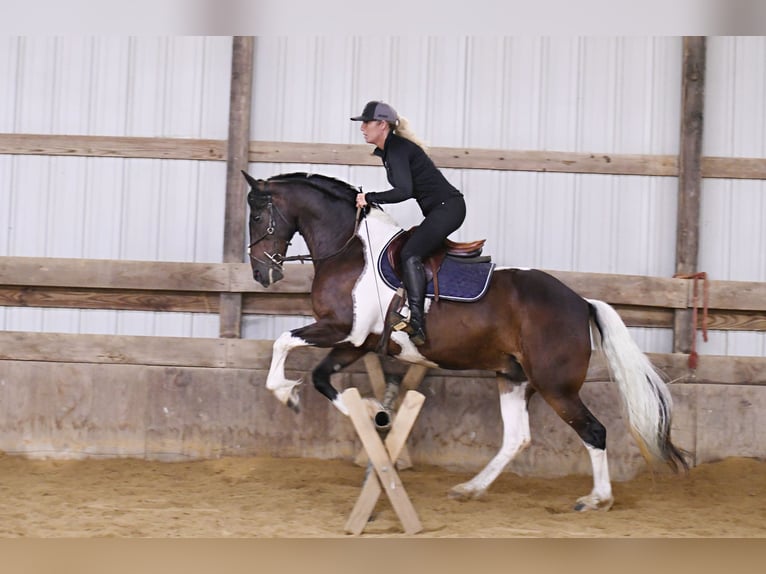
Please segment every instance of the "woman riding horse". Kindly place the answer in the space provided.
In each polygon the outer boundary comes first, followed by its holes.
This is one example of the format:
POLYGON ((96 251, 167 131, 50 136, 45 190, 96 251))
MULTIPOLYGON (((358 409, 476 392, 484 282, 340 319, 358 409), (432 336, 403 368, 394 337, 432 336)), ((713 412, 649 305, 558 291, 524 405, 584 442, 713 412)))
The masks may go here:
MULTIPOLYGON (((528 406, 531 397, 538 393, 577 434, 590 455, 593 472, 593 490, 576 501, 576 510, 608 509, 613 501, 606 448, 606 429, 578 396, 587 374, 593 345, 602 349, 623 401, 631 431, 644 455, 663 461, 676 471, 689 468, 683 453, 671 441, 673 401, 666 382, 637 345, 617 312, 608 303, 582 297, 552 275, 536 269, 495 268, 485 294, 473 303, 442 300, 429 307, 430 334, 427 344, 418 347, 403 333, 392 333, 382 352, 403 361, 428 367, 455 370, 481 369, 496 372, 503 432, 500 450, 478 475, 452 489, 451 494, 461 498, 481 496, 506 467, 531 441, 528 406)), ((284 277, 283 263, 291 259, 306 260, 306 256, 285 257, 289 244, 297 232, 305 239, 314 268, 310 297, 314 322, 285 332, 275 340, 266 386, 282 403, 299 411, 298 381, 285 376, 286 356, 297 347, 314 346, 332 350, 310 373, 315 388, 346 416, 350 413, 330 378, 378 347, 385 328, 384 310, 395 297, 395 290, 384 281, 376 264, 393 238, 403 231, 381 208, 370 209, 365 218, 363 234, 357 226, 357 187, 319 174, 293 173, 257 180, 244 173, 250 188, 250 237, 249 254, 254 279, 265 288, 284 277)))
POLYGON ((449 234, 458 229, 465 219, 466 207, 462 193, 449 183, 427 154, 423 145, 411 132, 406 118, 400 116, 389 104, 379 101, 370 101, 366 105, 361 115, 350 119, 361 122, 361 130, 366 142, 376 146, 373 153, 382 159, 392 189, 383 192, 359 193, 356 199, 356 206, 362 208, 369 203, 397 203, 412 198, 416 200, 424 216, 423 220, 410 236, 401 250, 400 259, 410 312, 408 330, 412 342, 417 346, 423 345, 426 337, 424 312, 426 277, 422 261, 442 244, 449 234))

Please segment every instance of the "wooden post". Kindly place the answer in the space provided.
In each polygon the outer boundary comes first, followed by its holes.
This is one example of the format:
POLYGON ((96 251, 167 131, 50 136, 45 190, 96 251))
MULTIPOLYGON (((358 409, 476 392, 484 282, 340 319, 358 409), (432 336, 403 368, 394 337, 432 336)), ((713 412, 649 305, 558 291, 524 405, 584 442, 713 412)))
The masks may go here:
POLYGON ((359 497, 345 526, 347 532, 358 535, 362 532, 371 514, 380 495, 384 490, 407 534, 414 534, 422 530, 422 525, 398 475, 394 463, 403 447, 425 399, 424 395, 416 391, 408 391, 402 403, 401 414, 394 422, 391 430, 383 443, 374 428, 357 389, 352 387, 343 392, 343 399, 349 410, 349 415, 363 445, 368 454, 375 471, 368 474, 359 497))
MULTIPOLYGON (((227 150, 226 194, 223 259, 225 263, 242 262, 246 235, 245 183, 240 172, 247 169, 248 163, 252 92, 254 41, 252 37, 238 37, 233 37, 229 122, 227 150)), ((239 338, 241 334, 242 298, 241 293, 222 293, 220 297, 220 336, 227 338, 239 338)))
MULTIPOLYGON (((363 357, 375 397, 379 402, 383 401, 386 385, 384 373, 379 356, 373 353, 369 353, 363 357)), ((398 413, 404 397, 409 390, 416 390, 429 368, 419 365, 411 365, 401 381, 399 394, 392 408, 398 413)), ((404 470, 412 467, 412 462, 407 446, 403 445, 400 452, 396 458, 396 465, 399 470, 404 470)), ((369 462, 369 458, 365 450, 361 448, 354 461, 356 465, 367 466, 369 462)))
MULTIPOLYGON (((679 157, 679 174, 676 255, 676 275, 689 275, 697 272, 698 258, 702 155, 704 98, 706 55, 706 44, 705 37, 683 37, 683 61, 682 100, 679 157)), ((690 353, 695 330, 691 322, 692 310, 680 310, 675 312, 673 352, 690 353)))

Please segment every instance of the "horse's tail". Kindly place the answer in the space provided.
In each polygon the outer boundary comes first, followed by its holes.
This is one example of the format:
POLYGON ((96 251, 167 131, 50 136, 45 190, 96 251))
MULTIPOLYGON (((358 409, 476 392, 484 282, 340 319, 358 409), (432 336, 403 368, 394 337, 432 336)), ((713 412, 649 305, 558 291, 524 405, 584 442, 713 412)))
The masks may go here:
POLYGON ((687 471, 689 467, 685 459, 684 452, 674 446, 670 438, 672 411, 672 398, 665 382, 660 374, 632 338, 625 324, 615 310, 603 301, 588 299, 591 310, 592 319, 598 330, 601 337, 601 346, 605 354, 612 374, 617 384, 627 412, 630 428, 644 456, 650 455, 668 464, 674 472, 687 471))

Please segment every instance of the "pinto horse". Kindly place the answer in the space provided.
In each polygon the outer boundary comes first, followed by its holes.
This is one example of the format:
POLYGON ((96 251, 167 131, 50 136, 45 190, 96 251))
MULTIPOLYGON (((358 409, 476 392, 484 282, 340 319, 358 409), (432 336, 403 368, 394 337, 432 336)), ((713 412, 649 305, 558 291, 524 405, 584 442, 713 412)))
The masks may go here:
MULTIPOLYGON (((534 269, 497 268, 493 271, 485 294, 475 303, 426 300, 427 343, 417 348, 403 331, 393 331, 385 349, 387 354, 408 363, 451 370, 482 369, 497 373, 501 414, 504 428, 501 448, 488 465, 469 481, 454 487, 449 495, 456 498, 480 497, 509 463, 531 441, 527 402, 536 391, 577 434, 589 453, 593 470, 593 490, 576 501, 575 510, 608 509, 614 503, 606 455, 606 429, 579 398, 591 357, 591 324, 595 325, 594 340, 603 349, 627 413, 632 433, 646 459, 663 461, 675 472, 689 469, 683 453, 670 441, 672 400, 664 380, 636 344, 616 311, 603 301, 584 299, 553 276, 534 269)), ((392 237, 403 230, 378 206, 368 207, 361 222, 355 204, 356 188, 340 180, 315 174, 290 173, 259 181, 242 172, 250 186, 249 255, 255 281, 266 287, 281 279, 288 246, 296 231, 303 236, 315 268, 311 294, 315 322, 281 334, 275 341, 266 385, 283 404, 299 411, 298 381, 285 378, 284 368, 287 355, 294 348, 309 345, 332 350, 312 371, 313 386, 345 414, 349 414, 340 394, 331 384, 331 376, 377 348, 384 329, 385 311, 396 292, 382 280, 374 261, 392 237)))

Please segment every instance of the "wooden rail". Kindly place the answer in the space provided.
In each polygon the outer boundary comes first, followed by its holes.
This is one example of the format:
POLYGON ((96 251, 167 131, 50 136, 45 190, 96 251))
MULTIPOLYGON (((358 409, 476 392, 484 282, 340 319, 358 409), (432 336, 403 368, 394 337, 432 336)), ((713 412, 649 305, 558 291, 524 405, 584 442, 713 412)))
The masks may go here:
MULTIPOLYGON (((471 148, 431 147, 429 152, 435 163, 444 168, 619 175, 665 176, 674 177, 679 175, 678 157, 674 155, 654 155, 511 150, 471 148)), ((0 133, 0 154, 19 155, 167 159, 210 161, 226 161, 226 140, 72 135, 17 134, 0 133)), ((249 141, 249 162, 380 166, 380 160, 371 155, 371 147, 361 144, 249 141)), ((766 179, 766 158, 702 157, 701 172, 703 178, 749 179, 766 179)))
MULTIPOLYGON (((273 342, 264 340, 76 334, 0 331, 0 360, 117 365, 161 366, 168 367, 247 369, 265 371, 269 369, 273 342)), ((766 357, 700 356, 697 369, 692 372, 688 365, 688 355, 679 353, 648 353, 649 359, 675 383, 698 383, 766 385, 766 357)), ((286 369, 308 373, 327 353, 326 349, 300 348, 290 354, 286 369)), ((485 378, 494 379, 495 373, 481 370, 449 371, 441 369, 430 369, 429 377, 485 378)), ((586 381, 604 381, 610 378, 606 363, 601 353, 594 353, 586 381)), ((365 363, 358 361, 343 371, 348 373, 367 374, 365 363)), ((386 366, 386 373, 404 374, 407 366, 393 363, 386 366)))
MULTIPOLYGON (((243 314, 311 315, 310 294, 313 271, 312 265, 288 264, 284 279, 265 290, 253 280, 250 267, 245 263, 198 263, 17 257, 0 257, 0 306, 190 312, 197 313, 218 313, 221 293, 240 293, 243 298, 243 314)), ((629 326, 671 328, 675 311, 691 308, 694 304, 692 280, 684 279, 612 274, 548 271, 583 296, 603 300, 615 306, 629 326)), ((709 281, 709 328, 725 330, 766 331, 766 282, 709 281)))

